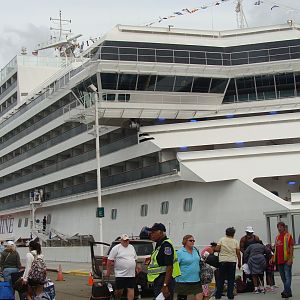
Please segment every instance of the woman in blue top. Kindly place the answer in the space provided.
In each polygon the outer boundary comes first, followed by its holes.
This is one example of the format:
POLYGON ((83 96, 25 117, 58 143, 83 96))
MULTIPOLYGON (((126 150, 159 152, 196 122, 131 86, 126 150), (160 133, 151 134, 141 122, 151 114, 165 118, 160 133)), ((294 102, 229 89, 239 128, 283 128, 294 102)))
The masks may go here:
POLYGON ((194 295, 196 300, 203 300, 202 286, 200 280, 200 267, 199 263, 200 259, 199 253, 194 246, 195 240, 192 235, 184 235, 182 243, 183 247, 177 251, 178 259, 180 267, 181 273, 180 277, 176 277, 176 282, 175 291, 177 294, 177 300, 186 300, 188 295, 194 295))

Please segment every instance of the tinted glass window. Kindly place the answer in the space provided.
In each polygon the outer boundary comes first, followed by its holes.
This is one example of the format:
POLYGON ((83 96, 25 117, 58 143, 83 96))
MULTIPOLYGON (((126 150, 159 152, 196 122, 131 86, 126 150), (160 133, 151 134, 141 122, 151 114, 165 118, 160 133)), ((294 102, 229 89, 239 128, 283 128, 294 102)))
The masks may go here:
POLYGON ((150 91, 154 91, 156 80, 156 75, 139 75, 138 77, 137 90, 150 91))
POLYGON ((118 87, 119 90, 135 90, 136 86, 137 76, 136 74, 119 74, 118 87))
POLYGON ((192 211, 193 199, 194 198, 186 198, 185 200, 184 198, 183 209, 185 212, 192 211))
POLYGON ((287 73, 285 74, 281 74, 275 75, 276 86, 277 96, 279 98, 290 97, 295 96, 295 92, 294 75, 293 73, 287 73))
POLYGON ((194 78, 193 86, 192 88, 192 92, 201 93, 208 93, 210 85, 211 79, 212 78, 206 78, 196 77, 198 78, 194 78))
POLYGON ((167 91, 172 92, 173 90, 174 83, 175 77, 173 76, 165 76, 159 75, 157 76, 156 91, 167 91))
POLYGON ((243 77, 245 78, 240 78, 236 79, 236 84, 238 92, 238 100, 241 101, 245 101, 256 100, 256 96, 255 83, 254 77, 243 77))
POLYGON ((262 76, 257 76, 255 77, 257 89, 257 93, 258 99, 264 100, 267 99, 272 99, 276 98, 275 91, 274 76, 272 75, 260 75, 262 76))
POLYGON ((228 86, 226 92, 223 102, 226 103, 236 102, 237 100, 235 84, 235 80, 233 77, 230 81, 228 86))
POLYGON ((138 49, 138 60, 141 61, 155 62, 156 61, 155 58, 155 49, 138 49))
POLYGON ((176 50, 175 52, 174 50, 175 59, 175 63, 181 63, 188 64, 190 63, 189 58, 189 53, 188 51, 176 50))
POLYGON ((167 201, 165 201, 161 203, 161 211, 160 209, 161 214, 168 214, 169 206, 169 202, 167 201))
POLYGON ((300 73, 295 73, 296 88, 298 96, 300 95, 300 73))
POLYGON ((114 220, 117 218, 117 209, 112 209, 111 212, 111 219, 114 220))
POLYGON ((119 48, 119 54, 120 60, 135 61, 137 61, 137 49, 135 48, 119 48))
POLYGON ((206 63, 206 53, 201 51, 191 51, 190 54, 190 63, 193 64, 202 64, 206 65, 207 61, 206 63))
POLYGON ((140 215, 143 216, 147 216, 148 210, 148 205, 147 204, 143 204, 142 206, 141 204, 140 215))
POLYGON ((118 52, 118 48, 114 47, 107 47, 103 46, 105 47, 101 47, 101 59, 108 60, 117 60, 119 59, 118 52))
POLYGON ((212 78, 210 90, 210 93, 224 93, 228 80, 229 79, 213 78, 212 78))
POLYGON ((102 89, 105 89, 116 90, 117 84, 118 74, 116 73, 101 73, 101 79, 102 89))
POLYGON ((231 54, 231 59, 232 65, 248 64, 249 59, 248 58, 248 52, 235 52, 231 54))
POLYGON ((193 79, 193 77, 183 76, 176 76, 175 81, 174 92, 190 92, 191 90, 192 83, 193 79))
POLYGON ((222 58, 221 53, 208 52, 206 53, 207 63, 209 65, 222 65, 222 58))
POLYGON ((174 62, 173 59, 173 51, 171 50, 156 50, 156 56, 157 62, 168 62, 172 63, 174 62))

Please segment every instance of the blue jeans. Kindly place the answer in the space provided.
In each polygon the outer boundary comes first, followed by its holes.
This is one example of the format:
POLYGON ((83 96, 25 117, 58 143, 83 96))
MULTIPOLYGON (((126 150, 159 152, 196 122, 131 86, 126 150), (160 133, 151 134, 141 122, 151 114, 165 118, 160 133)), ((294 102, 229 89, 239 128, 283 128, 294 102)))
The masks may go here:
POLYGON ((284 286, 284 290, 283 292, 288 295, 292 293, 291 290, 292 272, 292 265, 288 265, 285 263, 283 264, 279 264, 278 267, 280 275, 282 281, 284 286))
POLYGON ((20 270, 17 268, 5 268, 3 271, 4 282, 5 281, 6 281, 10 283, 11 285, 11 274, 14 273, 18 272, 20 270))
POLYGON ((215 296, 215 299, 221 299, 223 292, 225 279, 227 279, 228 283, 227 288, 227 295, 228 299, 234 299, 234 294, 233 294, 235 278, 236 267, 236 263, 232 262, 220 262, 219 269, 219 274, 217 278, 217 288, 215 296))

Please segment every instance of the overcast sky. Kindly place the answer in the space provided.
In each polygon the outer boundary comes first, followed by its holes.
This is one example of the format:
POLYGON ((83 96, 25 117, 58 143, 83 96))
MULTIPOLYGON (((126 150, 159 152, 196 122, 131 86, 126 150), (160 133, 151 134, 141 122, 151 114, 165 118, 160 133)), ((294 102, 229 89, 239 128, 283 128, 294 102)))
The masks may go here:
MULTIPOLYGON (((218 0, 135 0, 28 0, 24 1, 18 0, 2 1, 0 12, 0 68, 4 67, 15 55, 19 54, 22 46, 27 47, 30 53, 36 47, 38 43, 47 41, 51 34, 49 29, 52 24, 49 19, 50 17, 57 18, 60 9, 65 19, 72 19, 71 27, 74 34, 80 33, 84 35, 82 40, 87 40, 92 37, 97 37, 102 35, 117 24, 134 25, 143 25, 159 19, 159 17, 166 17, 185 8, 200 8, 204 6, 212 6, 205 9, 200 9, 197 13, 180 16, 162 22, 156 26, 164 26, 173 25, 178 28, 191 28, 205 30, 211 30, 232 29, 236 28, 235 0, 219 0, 220 5, 214 5, 218 0)), ((250 28, 256 26, 286 23, 287 19, 293 19, 300 25, 300 0, 244 0, 244 11, 250 28), (254 4, 260 1, 260 5, 254 4)))

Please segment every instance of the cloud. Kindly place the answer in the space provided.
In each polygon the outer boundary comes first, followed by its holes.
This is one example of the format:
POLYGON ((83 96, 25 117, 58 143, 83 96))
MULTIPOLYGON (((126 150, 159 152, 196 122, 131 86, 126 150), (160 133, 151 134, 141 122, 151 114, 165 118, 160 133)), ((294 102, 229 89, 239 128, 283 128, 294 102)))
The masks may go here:
POLYGON ((4 67, 4 64, 8 63, 7 59, 9 56, 11 60, 16 54, 20 53, 22 47, 26 47, 29 53, 31 53, 37 45, 37 44, 41 42, 49 39, 49 28, 42 26, 38 27, 32 24, 28 24, 24 29, 20 30, 13 27, 6 26, 0 36, 0 64, 1 68, 4 67), (16 53, 16 48, 17 50, 18 53, 16 53))

